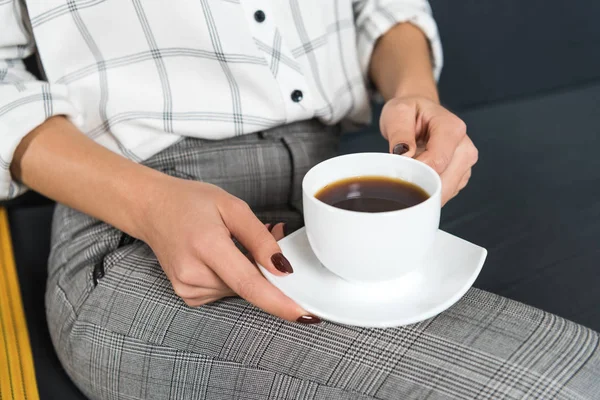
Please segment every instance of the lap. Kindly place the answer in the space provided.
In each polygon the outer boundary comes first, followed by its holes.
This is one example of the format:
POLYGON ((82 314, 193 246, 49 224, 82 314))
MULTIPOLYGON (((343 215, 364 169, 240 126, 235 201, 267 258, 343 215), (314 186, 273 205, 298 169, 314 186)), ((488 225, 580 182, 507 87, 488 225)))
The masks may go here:
MULTIPOLYGON (((376 398, 380 399, 413 398, 445 399, 450 398, 590 398, 599 391, 600 357, 597 334, 588 329, 537 309, 473 288, 456 305, 434 318, 410 326, 392 329, 367 329, 328 323, 309 326, 283 321, 267 314, 238 298, 231 298, 198 308, 187 307, 175 294, 151 250, 143 243, 137 242, 120 248, 106 266, 106 272, 73 316, 63 310, 60 326, 51 326, 52 331, 65 330, 64 335, 54 334, 61 354, 67 354, 63 360, 75 381, 93 398, 107 398, 119 392, 122 398, 191 398, 227 398, 299 398, 310 393, 316 399, 376 398)), ((55 309, 59 307, 61 288, 57 286, 48 299, 55 309)))
MULTIPOLYGON (((123 233, 85 215, 58 205, 55 217, 46 298, 51 337, 63 364, 76 383, 92 398, 173 398, 315 399, 480 398, 589 398, 599 391, 600 357, 596 332, 529 306, 473 288, 456 305, 433 319, 397 329, 367 329, 328 323, 309 326, 282 321, 235 297, 197 308, 187 307, 175 294, 151 250, 144 243, 125 241, 123 233)), ((300 223, 299 184, 305 170, 332 152, 332 140, 291 130, 281 136, 236 138, 226 143, 184 142, 148 161, 150 166, 178 176, 216 183, 247 201, 266 222, 300 223)))

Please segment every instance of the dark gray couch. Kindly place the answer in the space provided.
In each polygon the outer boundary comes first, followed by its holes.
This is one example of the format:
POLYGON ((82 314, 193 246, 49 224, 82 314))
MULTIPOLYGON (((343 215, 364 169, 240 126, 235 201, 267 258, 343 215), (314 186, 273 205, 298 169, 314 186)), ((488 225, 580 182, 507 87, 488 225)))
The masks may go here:
MULTIPOLYGON (((600 62, 600 26, 596 20, 600 12, 600 3, 584 0, 565 1, 521 0, 492 1, 466 0, 455 2, 431 0, 445 48, 445 67, 440 84, 443 102, 467 122, 469 131, 480 151, 480 158, 469 187, 443 209, 442 228, 488 248, 489 257, 476 286, 550 311, 600 331, 600 310, 597 306, 600 271, 597 267, 600 256, 600 62)), ((52 204, 35 196, 29 195, 9 204, 9 214, 40 392, 42 399, 78 399, 82 397, 63 372, 52 349, 45 324, 43 298, 52 204)), ((375 128, 345 137, 341 152, 386 151, 388 147, 375 128)))

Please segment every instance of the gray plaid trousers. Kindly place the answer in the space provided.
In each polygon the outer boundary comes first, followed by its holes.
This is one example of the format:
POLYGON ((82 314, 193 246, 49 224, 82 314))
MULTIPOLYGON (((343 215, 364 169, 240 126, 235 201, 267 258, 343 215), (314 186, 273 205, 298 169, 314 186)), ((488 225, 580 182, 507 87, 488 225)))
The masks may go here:
MULTIPOLYGON (((310 326, 286 322, 267 314, 239 298, 231 298, 198 308, 189 308, 175 294, 151 250, 144 243, 130 240, 113 227, 59 204, 55 212, 46 299, 49 325, 53 343, 67 372, 86 395, 94 399, 332 399, 600 399, 600 362, 599 337, 596 332, 529 306, 472 288, 458 303, 437 317, 406 327, 391 329, 371 329, 345 326, 327 322, 310 326)), ((335 153, 337 136, 334 130, 311 121, 217 142, 194 139, 183 140, 145 162, 149 166, 175 176, 214 183, 248 202, 265 222, 287 222, 294 227, 301 225, 300 180, 309 167, 335 153)))

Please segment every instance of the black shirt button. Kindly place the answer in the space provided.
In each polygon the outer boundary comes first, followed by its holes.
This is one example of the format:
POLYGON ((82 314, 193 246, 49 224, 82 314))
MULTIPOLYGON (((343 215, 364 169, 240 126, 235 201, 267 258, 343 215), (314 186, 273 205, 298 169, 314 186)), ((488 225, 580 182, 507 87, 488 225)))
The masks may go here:
POLYGON ((261 23, 265 21, 266 17, 265 13, 261 10, 257 10, 254 14, 254 18, 257 22, 261 23))
POLYGON ((291 97, 292 101, 296 102, 300 102, 303 98, 303 92, 299 90, 295 90, 291 93, 291 97))

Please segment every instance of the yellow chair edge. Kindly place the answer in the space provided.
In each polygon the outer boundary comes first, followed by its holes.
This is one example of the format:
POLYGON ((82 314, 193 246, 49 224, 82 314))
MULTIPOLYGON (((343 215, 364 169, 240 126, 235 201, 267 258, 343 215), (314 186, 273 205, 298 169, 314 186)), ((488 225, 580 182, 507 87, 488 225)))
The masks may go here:
POLYGON ((39 400, 39 397, 30 343, 15 264, 6 209, 0 207, 0 398, 4 400, 39 400))

